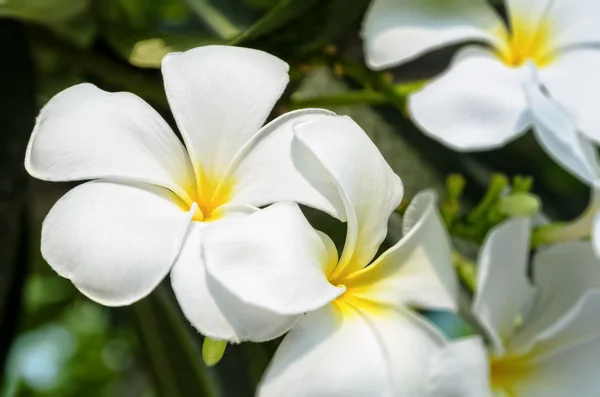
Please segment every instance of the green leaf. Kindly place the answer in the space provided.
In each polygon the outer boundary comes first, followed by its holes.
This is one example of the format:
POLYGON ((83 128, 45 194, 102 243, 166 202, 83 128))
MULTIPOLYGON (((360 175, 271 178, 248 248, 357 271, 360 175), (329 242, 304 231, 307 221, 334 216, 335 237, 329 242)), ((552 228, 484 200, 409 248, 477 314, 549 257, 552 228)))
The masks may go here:
POLYGON ((96 30, 91 18, 90 8, 91 0, 0 0, 0 17, 6 17, 39 23, 50 27, 57 33, 82 46, 90 44, 95 35, 96 30))
POLYGON ((152 373, 158 390, 163 397, 188 397, 191 391, 197 396, 207 396, 211 397, 220 395, 220 388, 214 376, 203 363, 199 349, 193 337, 193 331, 182 317, 164 286, 160 286, 152 294, 136 304, 132 305, 130 309, 152 373))
POLYGON ((278 4, 271 9, 268 13, 248 29, 233 40, 229 44, 238 45, 247 40, 254 40, 283 26, 295 18, 303 14, 317 2, 317 0, 306 0, 302 1, 292 0, 280 0, 278 4))

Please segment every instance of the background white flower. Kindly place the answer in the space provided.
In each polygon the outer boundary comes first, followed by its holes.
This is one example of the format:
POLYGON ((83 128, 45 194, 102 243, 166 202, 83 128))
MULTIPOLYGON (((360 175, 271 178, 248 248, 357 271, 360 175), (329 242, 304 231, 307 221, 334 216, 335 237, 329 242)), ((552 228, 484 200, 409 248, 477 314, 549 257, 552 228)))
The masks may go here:
POLYGON ((373 68, 380 69, 406 62, 430 51, 456 43, 478 42, 460 50, 445 73, 411 96, 409 102, 410 114, 418 125, 429 135, 458 150, 479 150, 501 146, 527 130, 532 123, 522 84, 533 79, 532 69, 537 69, 540 80, 551 96, 565 108, 583 133, 595 142, 600 142, 600 114, 597 110, 600 88, 600 79, 596 77, 600 66, 600 26, 596 23, 600 15, 600 2, 593 0, 505 0, 509 22, 507 25, 485 0, 373 0, 364 22, 363 33, 367 63, 373 68))
MULTIPOLYGON (((473 304, 473 312, 484 330, 490 345, 487 354, 479 338, 466 339, 451 347, 437 359, 438 373, 456 373, 458 367, 468 372, 469 382, 464 382, 461 396, 562 397, 571 394, 584 397, 597 396, 600 391, 600 378, 598 378, 600 346, 600 267, 590 244, 585 242, 575 242, 556 245, 539 251, 533 258, 533 288, 528 279, 528 266, 530 223, 528 219, 521 218, 508 221, 493 230, 484 243, 479 260, 478 285, 473 304)), ((449 376, 440 376, 432 389, 432 396, 450 396, 449 391, 456 387, 449 376)))
POLYGON ((184 313, 199 331, 211 337, 237 341, 242 339, 265 340, 285 332, 298 319, 288 316, 280 316, 247 306, 228 294, 221 286, 206 279, 199 244, 208 232, 203 230, 208 224, 254 212, 260 207, 281 200, 291 200, 316 207, 335 216, 336 209, 296 171, 291 158, 292 124, 332 116, 331 111, 307 110, 287 113, 261 128, 288 81, 288 64, 262 51, 234 47, 208 46, 166 56, 162 69, 169 104, 186 145, 182 145, 166 122, 144 101, 130 93, 108 93, 88 84, 74 86, 55 96, 41 111, 28 147, 25 163, 28 172, 38 178, 51 181, 94 180, 75 187, 57 202, 44 221, 41 248, 44 257, 59 274, 70 279, 83 294, 100 303, 113 306, 130 304, 149 294, 173 267, 172 285, 184 313))
POLYGON ((365 396, 423 395, 430 359, 445 343, 445 339, 435 328, 413 311, 414 307, 454 310, 457 288, 452 266, 449 239, 437 212, 435 196, 430 192, 420 193, 407 210, 404 225, 405 237, 370 264, 386 235, 388 218, 401 201, 403 190, 401 182, 363 131, 347 116, 322 119, 294 126, 295 138, 292 151, 303 161, 296 164, 311 183, 330 193, 339 213, 345 213, 348 220, 346 241, 340 257, 330 238, 313 229, 298 209, 294 216, 283 216, 283 208, 296 205, 280 203, 244 219, 243 223, 224 222, 211 226, 204 253, 208 273, 247 303, 284 315, 308 312, 283 340, 260 385, 258 394, 264 396, 365 396), (318 304, 317 297, 329 297, 329 305, 318 304), (232 247, 233 240, 243 242, 232 247))

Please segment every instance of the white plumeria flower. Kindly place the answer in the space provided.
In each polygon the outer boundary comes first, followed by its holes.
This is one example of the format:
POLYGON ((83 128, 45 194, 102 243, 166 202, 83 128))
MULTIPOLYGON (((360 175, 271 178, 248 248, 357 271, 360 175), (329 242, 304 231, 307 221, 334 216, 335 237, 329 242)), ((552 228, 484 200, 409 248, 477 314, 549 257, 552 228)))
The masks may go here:
POLYGON ((600 394, 600 315, 600 266, 590 244, 585 242, 572 242, 552 246, 536 253, 533 260, 533 278, 535 289, 530 283, 527 275, 529 250, 530 220, 517 218, 506 222, 492 231, 483 245, 478 265, 478 286, 472 308, 486 335, 490 345, 487 352, 479 338, 471 338, 452 345, 438 357, 436 372, 440 374, 432 388, 432 397, 446 397, 458 395, 462 397, 563 397, 569 395, 580 397, 594 397, 600 394), (464 378, 460 385, 460 394, 451 394, 456 388, 452 375, 458 375, 462 370, 464 378))
POLYGON ((565 240, 591 235, 594 248, 600 257, 600 165, 596 148, 587 140, 581 136, 574 121, 560 105, 542 92, 536 84, 532 83, 525 87, 528 100, 531 105, 531 113, 535 127, 534 131, 540 143, 551 157, 577 178, 592 188, 592 198, 588 208, 582 216, 567 227, 563 226, 551 233, 561 233, 561 238, 565 240))
POLYGON ((281 343, 259 387, 259 396, 423 396, 431 356, 445 344, 445 339, 435 328, 413 311, 413 307, 456 311, 457 283, 453 272, 449 239, 436 209, 435 196, 431 191, 419 194, 407 210, 404 223, 404 238, 371 263, 386 235, 388 218, 401 201, 403 193, 402 183, 361 128, 346 116, 324 119, 293 126, 295 136, 292 149, 303 161, 296 164, 310 182, 329 194, 339 213, 345 213, 348 223, 345 245, 340 257, 330 238, 312 228, 296 204, 278 203, 237 223, 225 221, 210 227, 211 233, 204 241, 204 255, 208 273, 246 303, 284 315, 306 314, 281 343))
POLYGON ((523 91, 523 84, 532 79, 531 67, 537 69, 541 81, 550 93, 573 117, 581 131, 594 141, 600 144, 600 114, 597 110, 597 104, 600 99, 600 79, 596 76, 600 66, 600 24, 596 23, 600 15, 600 2, 593 0, 505 0, 508 16, 508 25, 485 0, 373 0, 364 23, 363 33, 367 63, 374 69, 381 69, 406 62, 432 50, 458 43, 476 42, 460 50, 445 73, 411 96, 408 104, 410 113, 417 124, 429 135, 458 150, 477 150, 498 147, 515 138, 531 127, 529 107, 523 91))
POLYGON ((292 124, 333 116, 326 110, 306 110, 288 113, 261 127, 288 83, 288 65, 276 57, 257 50, 220 46, 209 46, 169 55, 163 61, 162 72, 170 106, 186 146, 182 145, 166 122, 143 100, 131 93, 107 93, 90 84, 77 85, 58 94, 42 109, 28 147, 25 164, 31 176, 50 181, 92 180, 71 190, 56 203, 44 221, 42 233, 42 254, 55 271, 72 281, 83 294, 100 303, 111 306, 127 305, 148 295, 171 270, 171 282, 178 301, 190 322, 202 333, 213 338, 233 341, 270 339, 288 330, 296 319, 244 305, 211 279, 206 278, 199 245, 211 233, 202 231, 206 225, 245 215, 273 202, 288 200, 309 205, 337 216, 336 208, 301 176, 291 161, 292 124))

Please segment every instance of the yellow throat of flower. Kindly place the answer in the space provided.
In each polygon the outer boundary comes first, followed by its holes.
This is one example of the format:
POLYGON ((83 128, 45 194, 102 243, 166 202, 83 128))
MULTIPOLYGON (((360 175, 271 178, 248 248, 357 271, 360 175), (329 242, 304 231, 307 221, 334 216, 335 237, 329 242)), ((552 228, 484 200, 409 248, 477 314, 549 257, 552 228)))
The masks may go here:
POLYGON ((500 357, 490 357, 490 381, 492 390, 504 392, 508 397, 517 397, 517 384, 523 379, 529 376, 532 370, 531 358, 526 355, 509 355, 500 357))
POLYGON ((552 28, 548 22, 544 21, 536 23, 520 16, 514 15, 511 19, 511 26, 508 32, 504 27, 498 27, 495 31, 496 36, 500 37, 502 44, 497 50, 498 57, 507 65, 511 67, 519 67, 523 65, 528 61, 534 62, 537 67, 541 68, 551 63, 555 58, 555 53, 552 41, 553 33, 552 28))
POLYGON ((193 221, 204 222, 208 222, 216 220, 224 215, 218 208, 231 200, 233 188, 235 184, 233 178, 226 179, 215 177, 206 173, 202 168, 198 167, 198 171, 196 177, 196 183, 188 183, 185 189, 190 199, 182 203, 182 208, 188 212, 195 202, 198 207, 193 216, 193 221))

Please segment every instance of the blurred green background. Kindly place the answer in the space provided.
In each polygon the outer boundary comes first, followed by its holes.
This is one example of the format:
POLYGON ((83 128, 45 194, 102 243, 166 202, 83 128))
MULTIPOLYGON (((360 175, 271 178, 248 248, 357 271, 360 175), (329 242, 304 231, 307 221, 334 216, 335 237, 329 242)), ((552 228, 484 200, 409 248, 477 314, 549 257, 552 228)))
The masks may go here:
MULTIPOLYGON (((72 185, 40 182, 27 176, 22 166, 25 147, 38 110, 56 93, 73 84, 88 80, 109 91, 132 91, 153 105, 167 120, 172 121, 162 87, 159 62, 166 53, 209 44, 230 44, 262 49, 281 57, 291 65, 291 84, 275 109, 273 116, 294 108, 325 107, 353 117, 367 132, 405 183, 407 199, 423 188, 432 187, 443 193, 445 176, 453 171, 463 174, 468 182, 465 201, 477 200, 485 190, 491 171, 534 176, 535 190, 543 199, 545 213, 560 219, 574 218, 586 204, 588 190, 556 166, 541 150, 529 134, 499 151, 466 155, 453 152, 419 133, 404 113, 404 101, 413 84, 439 73, 447 64, 454 50, 440 51, 386 73, 375 73, 364 68, 359 30, 369 0, 0 0, 0 261, 0 336, 1 396, 252 396, 255 386, 278 343, 230 345, 220 365, 206 369, 200 358, 201 336, 192 330, 175 304, 167 281, 143 301, 126 308, 105 308, 81 296, 68 281, 57 276, 39 255, 40 224, 48 210, 72 185), (404 90, 392 89, 401 82, 404 90)), ((467 332, 463 325, 450 320, 442 313, 431 313, 431 318, 454 337, 467 332)), ((344 229, 338 224, 312 213, 312 222, 342 242, 344 229)), ((399 237, 399 220, 394 218, 391 223, 390 242, 399 237)))

